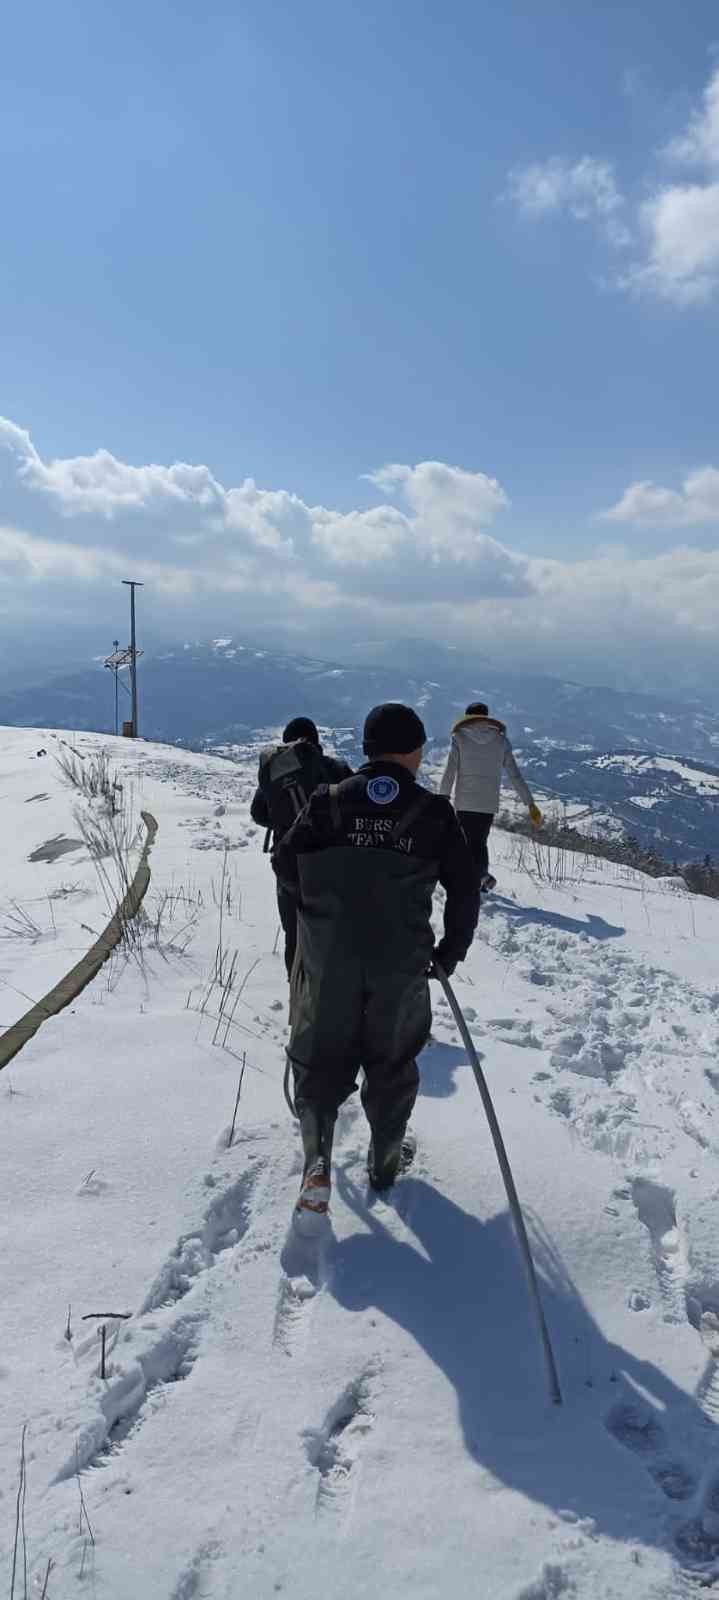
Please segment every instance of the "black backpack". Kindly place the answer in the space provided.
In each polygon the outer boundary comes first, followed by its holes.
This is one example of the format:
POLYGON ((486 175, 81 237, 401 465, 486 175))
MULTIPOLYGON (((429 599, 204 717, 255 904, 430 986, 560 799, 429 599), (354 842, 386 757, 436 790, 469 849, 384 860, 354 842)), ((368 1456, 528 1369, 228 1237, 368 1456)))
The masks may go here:
POLYGON ((292 743, 278 746, 266 752, 261 759, 260 783, 267 800, 271 827, 276 843, 286 833, 317 787, 334 780, 336 773, 336 764, 324 756, 320 748, 306 739, 301 739, 292 743))

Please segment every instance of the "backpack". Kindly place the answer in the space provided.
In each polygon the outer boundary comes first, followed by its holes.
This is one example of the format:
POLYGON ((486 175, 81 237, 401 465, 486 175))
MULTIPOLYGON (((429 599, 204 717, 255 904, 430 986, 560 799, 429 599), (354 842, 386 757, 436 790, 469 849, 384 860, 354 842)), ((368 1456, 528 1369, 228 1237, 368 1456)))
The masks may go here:
POLYGON ((324 755, 320 748, 309 741, 302 739, 290 744, 276 747, 266 752, 262 757, 261 786, 266 796, 274 840, 278 841, 289 829, 317 787, 334 779, 337 765, 324 755))

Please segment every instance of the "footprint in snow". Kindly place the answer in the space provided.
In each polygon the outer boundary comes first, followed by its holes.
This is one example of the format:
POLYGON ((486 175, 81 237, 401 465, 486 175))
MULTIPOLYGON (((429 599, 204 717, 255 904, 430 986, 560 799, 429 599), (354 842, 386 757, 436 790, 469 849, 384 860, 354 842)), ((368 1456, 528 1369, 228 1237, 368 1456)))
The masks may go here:
POLYGON ((685 1243, 677 1221, 674 1192, 666 1186, 649 1179, 638 1177, 632 1183, 632 1199, 639 1219, 649 1233, 652 1246, 652 1254, 664 1312, 664 1322, 681 1323, 686 1319, 686 1282, 687 1268, 685 1243))
POLYGON ((309 1332, 309 1313, 320 1286, 304 1273, 290 1276, 283 1272, 279 1286, 272 1341, 274 1347, 280 1349, 288 1356, 294 1356, 300 1353, 306 1344, 309 1332))
POLYGON ((527 1048, 542 1048, 541 1042, 534 1032, 534 1023, 530 1020, 514 1017, 507 1018, 492 1018, 488 1019, 487 1025, 499 1041, 527 1048))
POLYGON ((373 1381, 377 1376, 377 1363, 369 1363, 357 1380, 349 1385, 330 1409, 319 1428, 305 1430, 303 1439, 308 1460, 317 1473, 315 1510, 318 1517, 326 1516, 344 1521, 349 1515, 357 1486, 359 1462, 364 1445, 375 1421, 372 1399, 373 1381))
POLYGON ((666 1431, 657 1414, 638 1397, 632 1401, 616 1404, 605 1420, 605 1425, 617 1442, 643 1460, 650 1475, 668 1501, 677 1505, 694 1500, 692 1515, 674 1527, 673 1538, 686 1576, 700 1587, 710 1587, 719 1576, 719 1473, 715 1463, 703 1478, 670 1450, 666 1431))
POLYGON ((97 1408, 94 1416, 82 1425, 76 1435, 72 1453, 56 1474, 54 1482, 64 1481, 88 1467, 102 1463, 133 1435, 146 1418, 165 1406, 167 1387, 187 1378, 193 1369, 206 1316, 204 1309, 177 1316, 169 1306, 156 1320, 128 1324, 113 1352, 106 1382, 96 1388, 97 1408))
POLYGON ((643 1459, 651 1476, 668 1499, 674 1501, 685 1501, 691 1498, 697 1488, 697 1480, 690 1468, 675 1458, 670 1450, 664 1428, 657 1415, 647 1405, 638 1400, 622 1402, 613 1407, 605 1421, 605 1425, 610 1433, 622 1446, 643 1459))
POLYGON ((576 1593, 575 1585, 565 1569, 554 1563, 545 1563, 539 1578, 522 1588, 517 1595, 516 1600, 559 1600, 563 1596, 569 1596, 576 1593))
POLYGON ((332 1237, 330 1228, 321 1234, 304 1236, 297 1231, 293 1219, 290 1224, 280 1258, 281 1269, 272 1339, 273 1346, 289 1356, 295 1356, 301 1353, 307 1342, 313 1304, 327 1282, 328 1272, 328 1251, 332 1237))
POLYGON ((204 1588, 204 1580, 210 1565, 224 1554, 223 1549, 219 1541, 211 1539, 204 1542, 193 1557, 182 1569, 170 1595, 170 1600, 198 1600, 201 1595, 206 1592, 204 1588))
POLYGON ((142 1306, 143 1313, 182 1299, 190 1290, 199 1274, 211 1268, 221 1253, 237 1244, 246 1235, 252 1220, 252 1202, 254 1191, 263 1169, 259 1162, 213 1197, 199 1230, 181 1237, 161 1269, 142 1306))

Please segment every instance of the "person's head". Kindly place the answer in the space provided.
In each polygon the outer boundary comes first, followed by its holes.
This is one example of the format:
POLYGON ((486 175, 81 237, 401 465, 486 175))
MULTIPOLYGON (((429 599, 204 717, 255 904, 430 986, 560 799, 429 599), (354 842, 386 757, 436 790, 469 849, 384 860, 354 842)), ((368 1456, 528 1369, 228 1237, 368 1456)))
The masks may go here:
POLYGON ((320 741, 318 730, 315 724, 311 719, 304 717, 296 717, 289 722, 285 728, 282 737, 283 743, 288 744, 303 739, 319 747, 320 741))
POLYGON ((489 713, 487 704, 482 702, 473 702, 466 707, 465 716, 488 716, 489 713))
POLYGON ((418 715, 410 708, 399 703, 390 702, 374 707, 369 713, 365 721, 363 733, 363 750, 370 760, 382 759, 405 767, 413 774, 417 772, 421 763, 423 748, 427 738, 424 726, 418 715))

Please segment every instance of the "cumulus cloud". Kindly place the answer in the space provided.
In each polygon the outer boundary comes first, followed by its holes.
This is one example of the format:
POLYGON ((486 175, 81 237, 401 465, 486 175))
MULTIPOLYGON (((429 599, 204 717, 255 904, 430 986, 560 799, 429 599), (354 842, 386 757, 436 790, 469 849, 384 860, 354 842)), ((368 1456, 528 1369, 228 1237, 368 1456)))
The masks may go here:
MULTIPOLYGON (((534 660, 546 670, 589 668, 600 679, 650 668, 685 672, 688 662, 716 677, 719 550, 680 549, 636 559, 615 544, 577 562, 529 557, 488 531, 511 514, 507 494, 494 476, 435 461, 388 464, 367 475, 378 504, 343 511, 308 503, 287 489, 262 488, 250 477, 226 489, 206 467, 128 467, 108 452, 46 463, 25 431, 9 421, 0 429, 0 595, 0 607, 8 616, 61 613, 82 622, 90 612, 106 625, 119 614, 119 579, 134 576, 144 581, 143 617, 153 614, 164 631, 220 632, 286 624, 306 630, 317 653, 339 654, 348 639, 405 633, 449 640, 526 665, 534 660), (79 484, 77 461, 93 461, 94 517, 80 492, 67 496, 67 483, 79 484), (132 496, 106 510, 121 484, 132 484, 132 496)), ((604 517, 612 523, 689 527, 719 520, 719 470, 704 466, 674 490, 649 482, 632 484, 604 517)))
MULTIPOLYGON (((664 159, 697 169, 693 182, 670 183, 654 174, 651 193, 625 199, 610 163, 586 156, 576 163, 558 156, 510 174, 510 194, 522 215, 537 218, 564 213, 577 221, 594 223, 613 246, 633 246, 634 259, 612 278, 615 287, 636 295, 649 294, 683 308, 702 305, 713 299, 719 290, 719 80, 717 70, 704 92, 701 105, 663 153, 664 159)), ((651 181, 651 166, 646 181, 651 181)))
POLYGON ((369 511, 354 511, 344 514, 329 511, 319 507, 314 508, 312 524, 312 542, 331 563, 341 567, 369 568, 376 564, 383 566, 395 559, 408 547, 412 538, 412 526, 408 518, 391 506, 383 506, 369 511))
POLYGON ((92 455, 44 462, 36 451, 28 432, 6 419, 0 418, 0 443, 17 457, 19 476, 29 488, 46 493, 66 515, 85 514, 101 515, 111 520, 118 512, 148 507, 152 502, 182 502, 204 507, 212 506, 222 497, 222 491, 207 468, 178 463, 169 468, 153 465, 137 467, 118 461, 108 450, 100 449, 92 455))
POLYGON ((700 107, 695 110, 686 129, 671 141, 666 152, 670 159, 688 165, 719 166, 719 69, 716 70, 704 92, 700 107))
POLYGON ((366 476, 380 491, 404 498, 414 516, 417 542, 434 556, 444 552, 455 561, 470 560, 482 547, 483 528, 494 520, 495 516, 510 504, 499 482, 480 472, 473 473, 435 461, 426 461, 414 467, 392 464, 366 476))
POLYGON ((719 523, 719 469, 707 466, 688 474, 680 490, 666 488, 649 481, 640 481, 630 485, 625 491, 618 503, 601 514, 604 520, 640 526, 667 527, 685 527, 719 523))
POLYGON ((634 290, 649 291, 681 307, 704 304, 713 298, 719 286, 719 183, 667 186, 640 207, 640 225, 646 241, 646 257, 621 278, 621 286, 634 290))
POLYGON ((626 200, 618 187, 611 163, 585 155, 574 163, 557 156, 519 169, 510 174, 509 193, 522 213, 535 217, 564 211, 576 220, 596 224, 613 245, 624 245, 630 241, 630 234, 621 217, 626 200))
MULTIPOLYGON (((157 582, 177 590, 183 569, 194 573, 198 582, 220 582, 226 588, 251 582, 296 588, 303 580, 319 586, 330 582, 354 595, 373 594, 394 586, 420 596, 431 568, 433 591, 450 596, 468 584, 491 594, 527 592, 527 561, 488 536, 483 530, 509 503, 500 483, 486 475, 437 462, 387 466, 367 476, 373 487, 402 502, 344 512, 310 505, 288 490, 264 489, 249 477, 236 487, 225 488, 205 466, 130 466, 103 449, 90 456, 44 461, 26 430, 0 418, 0 440, 12 462, 15 483, 52 506, 65 525, 72 518, 79 532, 91 513, 115 524, 123 544, 132 543, 134 568, 138 546, 143 559, 149 537, 164 556, 156 571, 157 582)), ((52 561, 34 537, 26 536, 27 571, 49 573, 52 561)), ((103 552, 86 546, 87 578, 114 569, 110 546, 105 547, 105 568, 99 563, 103 552)), ((69 544, 63 535, 56 547, 70 572, 77 576, 82 537, 69 544)))
POLYGON ((572 564, 551 561, 534 565, 532 574, 540 595, 543 616, 549 620, 550 631, 555 631, 563 616, 564 644, 581 652, 604 645, 608 662, 626 661, 636 674, 638 662, 645 661, 647 673, 646 688, 652 689, 651 667, 661 671, 673 660, 685 670, 688 654, 695 665, 703 661, 717 662, 716 619, 719 602, 719 550, 703 551, 681 547, 657 556, 608 560, 595 558, 572 564))

